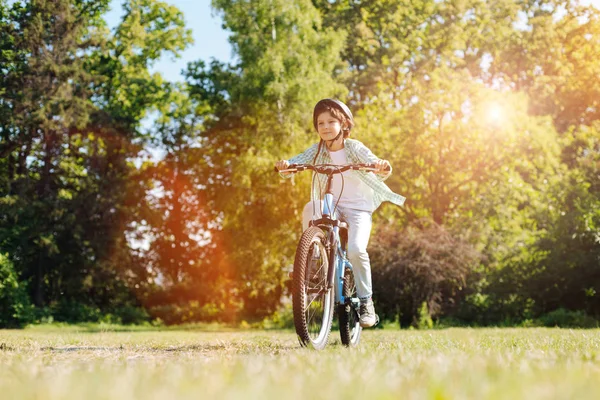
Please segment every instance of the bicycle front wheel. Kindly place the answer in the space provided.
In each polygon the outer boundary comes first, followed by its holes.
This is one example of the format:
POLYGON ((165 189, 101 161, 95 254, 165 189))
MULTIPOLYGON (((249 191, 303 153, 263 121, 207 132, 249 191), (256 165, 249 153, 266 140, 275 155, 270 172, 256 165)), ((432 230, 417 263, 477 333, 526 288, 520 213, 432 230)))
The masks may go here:
POLYGON ((345 299, 345 303, 338 306, 339 325, 341 340, 342 344, 348 347, 354 347, 358 345, 360 338, 362 329, 359 322, 359 313, 358 315, 359 300, 356 292, 356 288, 353 271, 347 267, 344 272, 343 293, 345 299))
POLYGON ((318 350, 322 349, 326 346, 331 329, 334 306, 334 289, 328 289, 327 276, 329 261, 326 248, 326 236, 320 228, 310 227, 303 233, 298 246, 294 263, 292 296, 295 328, 301 345, 305 347, 311 347, 318 350))

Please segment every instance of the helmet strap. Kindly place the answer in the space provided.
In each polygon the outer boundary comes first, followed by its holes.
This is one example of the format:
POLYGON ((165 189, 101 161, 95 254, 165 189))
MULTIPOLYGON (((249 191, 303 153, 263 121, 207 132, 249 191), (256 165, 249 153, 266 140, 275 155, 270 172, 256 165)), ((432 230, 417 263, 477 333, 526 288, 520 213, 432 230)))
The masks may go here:
POLYGON ((341 129, 340 132, 334 139, 328 140, 327 141, 326 140, 328 149, 331 149, 331 147, 335 141, 337 141, 339 138, 343 133, 343 132, 341 129))

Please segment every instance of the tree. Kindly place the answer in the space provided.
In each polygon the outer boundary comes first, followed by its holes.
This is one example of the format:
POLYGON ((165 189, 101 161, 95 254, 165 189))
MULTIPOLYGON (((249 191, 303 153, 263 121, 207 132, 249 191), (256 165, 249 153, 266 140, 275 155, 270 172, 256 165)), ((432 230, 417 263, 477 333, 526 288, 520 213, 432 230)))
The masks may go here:
POLYGON ((235 280, 236 296, 241 300, 240 313, 251 318, 267 315, 277 307, 284 289, 285 269, 290 266, 300 226, 298 209, 302 200, 308 198, 307 181, 298 186, 283 185, 271 169, 275 160, 293 155, 315 140, 306 134, 309 130, 312 109, 318 98, 345 91, 333 77, 343 36, 321 26, 319 14, 307 0, 293 1, 263 0, 250 2, 232 1, 214 1, 213 5, 223 16, 225 27, 232 32, 230 39, 238 59, 237 65, 225 66, 214 63, 208 68, 190 67, 189 80, 191 94, 199 101, 215 101, 215 110, 207 118, 201 141, 207 158, 204 173, 208 183, 207 202, 216 206, 218 228, 211 231, 212 238, 223 247, 220 269, 230 271, 235 280))
POLYGON ((148 72, 149 65, 165 51, 177 52, 190 42, 189 32, 184 29, 181 13, 163 3, 151 1, 131 1, 126 4, 126 15, 114 36, 110 36, 101 17, 109 2, 67 1, 40 1, 14 2, 11 7, 2 4, 2 56, 6 57, 0 101, 2 112, 14 116, 2 120, 0 151, 9 156, 2 164, 2 219, 0 243, 9 253, 21 280, 28 282, 34 302, 39 309, 48 307, 50 313, 65 308, 60 304, 81 304, 91 310, 99 308, 106 312, 118 307, 138 304, 133 294, 136 285, 148 286, 147 271, 139 254, 128 246, 127 236, 131 221, 144 211, 145 183, 135 179, 138 173, 132 161, 145 140, 140 124, 146 112, 162 100, 161 78, 148 72))
POLYGON ((92 78, 85 68, 85 53, 94 49, 98 39, 94 29, 99 23, 99 16, 106 8, 108 2, 80 2, 73 4, 67 1, 39 1, 25 3, 15 2, 10 9, 4 7, 3 35, 5 39, 3 55, 7 58, 4 69, 2 106, 14 116, 2 121, 2 134, 1 152, 8 157, 6 167, 8 171, 4 205, 20 204, 7 210, 2 243, 8 248, 22 279, 31 281, 32 298, 37 306, 48 305, 48 296, 59 296, 60 278, 67 274, 68 257, 62 258, 58 244, 61 237, 69 233, 69 202, 73 185, 81 176, 81 167, 71 153, 73 130, 85 126, 91 110, 89 86, 92 78), (56 263, 52 269, 47 265, 56 263), (65 262, 55 262, 60 258, 65 262))
POLYGON ((530 112, 534 115, 551 115, 558 132, 563 133, 569 130, 571 126, 588 125, 599 119, 598 100, 600 93, 600 85, 596 78, 600 72, 598 64, 591 61, 600 56, 600 44, 595 38, 600 30, 600 11, 592 6, 581 6, 579 2, 560 0, 524 2, 522 11, 524 18, 519 29, 515 29, 507 42, 507 46, 496 54, 490 66, 490 81, 500 81, 505 85, 528 94, 532 101, 530 112))
POLYGON ((408 198, 404 208, 385 208, 380 218, 396 225, 400 232, 424 218, 430 218, 450 231, 457 241, 466 240, 482 253, 484 263, 473 270, 468 281, 473 290, 481 291, 492 274, 521 257, 536 253, 535 244, 546 235, 551 222, 542 217, 548 197, 556 207, 560 202, 553 192, 565 173, 560 163, 560 141, 551 119, 529 112, 538 99, 531 99, 528 92, 520 92, 508 83, 507 76, 519 68, 507 68, 502 76, 497 70, 510 56, 503 48, 523 37, 518 27, 522 13, 529 5, 506 1, 484 3, 475 1, 447 2, 423 2, 405 5, 395 2, 317 2, 329 24, 350 32, 343 55, 348 67, 343 81, 352 89, 354 107, 358 109, 356 136, 372 146, 375 153, 392 161, 394 173, 388 181, 391 187, 408 198))

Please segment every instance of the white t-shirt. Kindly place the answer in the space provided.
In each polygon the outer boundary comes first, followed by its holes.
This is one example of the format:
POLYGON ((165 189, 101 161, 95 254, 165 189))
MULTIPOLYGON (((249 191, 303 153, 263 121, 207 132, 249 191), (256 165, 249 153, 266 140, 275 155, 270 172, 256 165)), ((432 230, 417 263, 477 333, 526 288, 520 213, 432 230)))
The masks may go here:
MULTIPOLYGON (((332 190, 335 199, 334 206, 339 198, 339 206, 346 208, 354 209, 372 212, 374 211, 374 194, 373 190, 356 176, 357 172, 352 170, 333 175, 332 190), (343 191, 342 190, 342 175, 343 175, 343 191), (341 193, 341 199, 339 197, 341 193)), ((345 148, 337 151, 329 151, 333 164, 338 165, 348 164, 348 162, 345 148)))

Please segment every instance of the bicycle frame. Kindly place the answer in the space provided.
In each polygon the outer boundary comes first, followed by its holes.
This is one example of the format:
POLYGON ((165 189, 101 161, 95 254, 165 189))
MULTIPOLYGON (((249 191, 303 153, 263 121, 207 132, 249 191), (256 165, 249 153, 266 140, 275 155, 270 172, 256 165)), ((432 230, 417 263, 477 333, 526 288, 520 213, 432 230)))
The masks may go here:
POLYGON ((329 250, 329 267, 327 279, 328 289, 335 288, 335 299, 337 304, 346 304, 346 299, 343 294, 344 274, 346 268, 352 270, 352 266, 345 256, 345 252, 342 248, 339 234, 340 230, 339 221, 336 216, 333 203, 334 199, 331 187, 331 183, 333 175, 328 175, 327 188, 326 192, 323 198, 322 218, 311 221, 309 225, 315 225, 328 231, 329 235, 329 244, 332 248, 327 250, 329 250))

